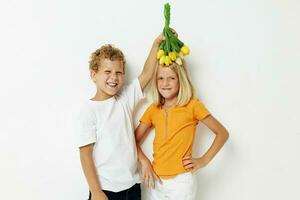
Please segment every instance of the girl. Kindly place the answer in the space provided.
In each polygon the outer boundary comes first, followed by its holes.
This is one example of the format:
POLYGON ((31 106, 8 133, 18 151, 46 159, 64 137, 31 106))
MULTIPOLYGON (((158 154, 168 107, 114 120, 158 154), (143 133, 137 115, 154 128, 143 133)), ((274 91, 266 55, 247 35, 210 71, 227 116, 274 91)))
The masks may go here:
POLYGON ((153 187, 150 192, 152 200, 174 199, 187 200, 192 200, 196 198, 196 184, 191 173, 207 165, 217 153, 228 139, 229 135, 225 128, 218 122, 199 100, 195 98, 194 89, 184 64, 180 66, 174 63, 167 67, 159 65, 155 74, 152 84, 154 103, 150 105, 141 118, 140 123, 136 130, 136 138, 138 153, 138 157, 141 164, 142 180, 147 187, 153 187), (192 157, 192 148, 195 130, 198 121, 204 123, 216 136, 212 144, 206 153, 200 157, 192 157), (151 165, 149 160, 145 155, 140 147, 141 143, 149 131, 151 127, 155 127, 155 136, 153 144, 154 159, 151 165), (155 186, 155 180, 160 183, 155 186))

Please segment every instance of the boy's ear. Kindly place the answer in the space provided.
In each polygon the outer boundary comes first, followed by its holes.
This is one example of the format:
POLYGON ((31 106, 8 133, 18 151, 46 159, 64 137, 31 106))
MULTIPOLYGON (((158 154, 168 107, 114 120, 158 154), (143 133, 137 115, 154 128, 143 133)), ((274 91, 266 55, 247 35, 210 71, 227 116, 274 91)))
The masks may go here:
POLYGON ((93 82, 96 82, 96 77, 95 79, 96 71, 94 70, 90 70, 90 77, 93 82))

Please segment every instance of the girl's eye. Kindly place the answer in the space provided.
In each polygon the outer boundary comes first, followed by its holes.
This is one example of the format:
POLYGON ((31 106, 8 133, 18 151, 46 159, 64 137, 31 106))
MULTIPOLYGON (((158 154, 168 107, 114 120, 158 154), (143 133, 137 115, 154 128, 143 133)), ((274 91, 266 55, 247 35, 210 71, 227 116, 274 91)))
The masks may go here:
POLYGON ((115 74, 120 75, 122 74, 122 72, 118 72, 115 74))
POLYGON ((109 74, 111 72, 109 71, 105 71, 106 74, 109 74))
POLYGON ((163 78, 162 77, 158 77, 158 80, 162 80, 163 78))

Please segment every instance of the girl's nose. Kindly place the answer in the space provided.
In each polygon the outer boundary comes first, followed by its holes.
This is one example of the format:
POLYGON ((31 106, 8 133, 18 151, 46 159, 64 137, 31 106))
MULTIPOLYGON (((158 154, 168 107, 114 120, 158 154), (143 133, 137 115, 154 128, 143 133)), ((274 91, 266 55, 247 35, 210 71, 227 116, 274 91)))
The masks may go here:
POLYGON ((168 80, 164 80, 163 83, 164 86, 167 86, 169 84, 168 80))

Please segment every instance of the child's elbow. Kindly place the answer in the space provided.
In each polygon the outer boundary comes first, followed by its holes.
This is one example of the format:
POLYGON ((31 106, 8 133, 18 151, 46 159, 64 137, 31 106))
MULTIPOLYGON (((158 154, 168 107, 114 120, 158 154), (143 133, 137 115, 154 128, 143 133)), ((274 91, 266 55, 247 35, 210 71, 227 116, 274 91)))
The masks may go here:
POLYGON ((137 138, 136 141, 136 145, 141 146, 142 142, 140 138, 139 141, 137 138))
POLYGON ((227 130, 225 130, 222 135, 225 141, 227 141, 229 138, 229 134, 227 130))

